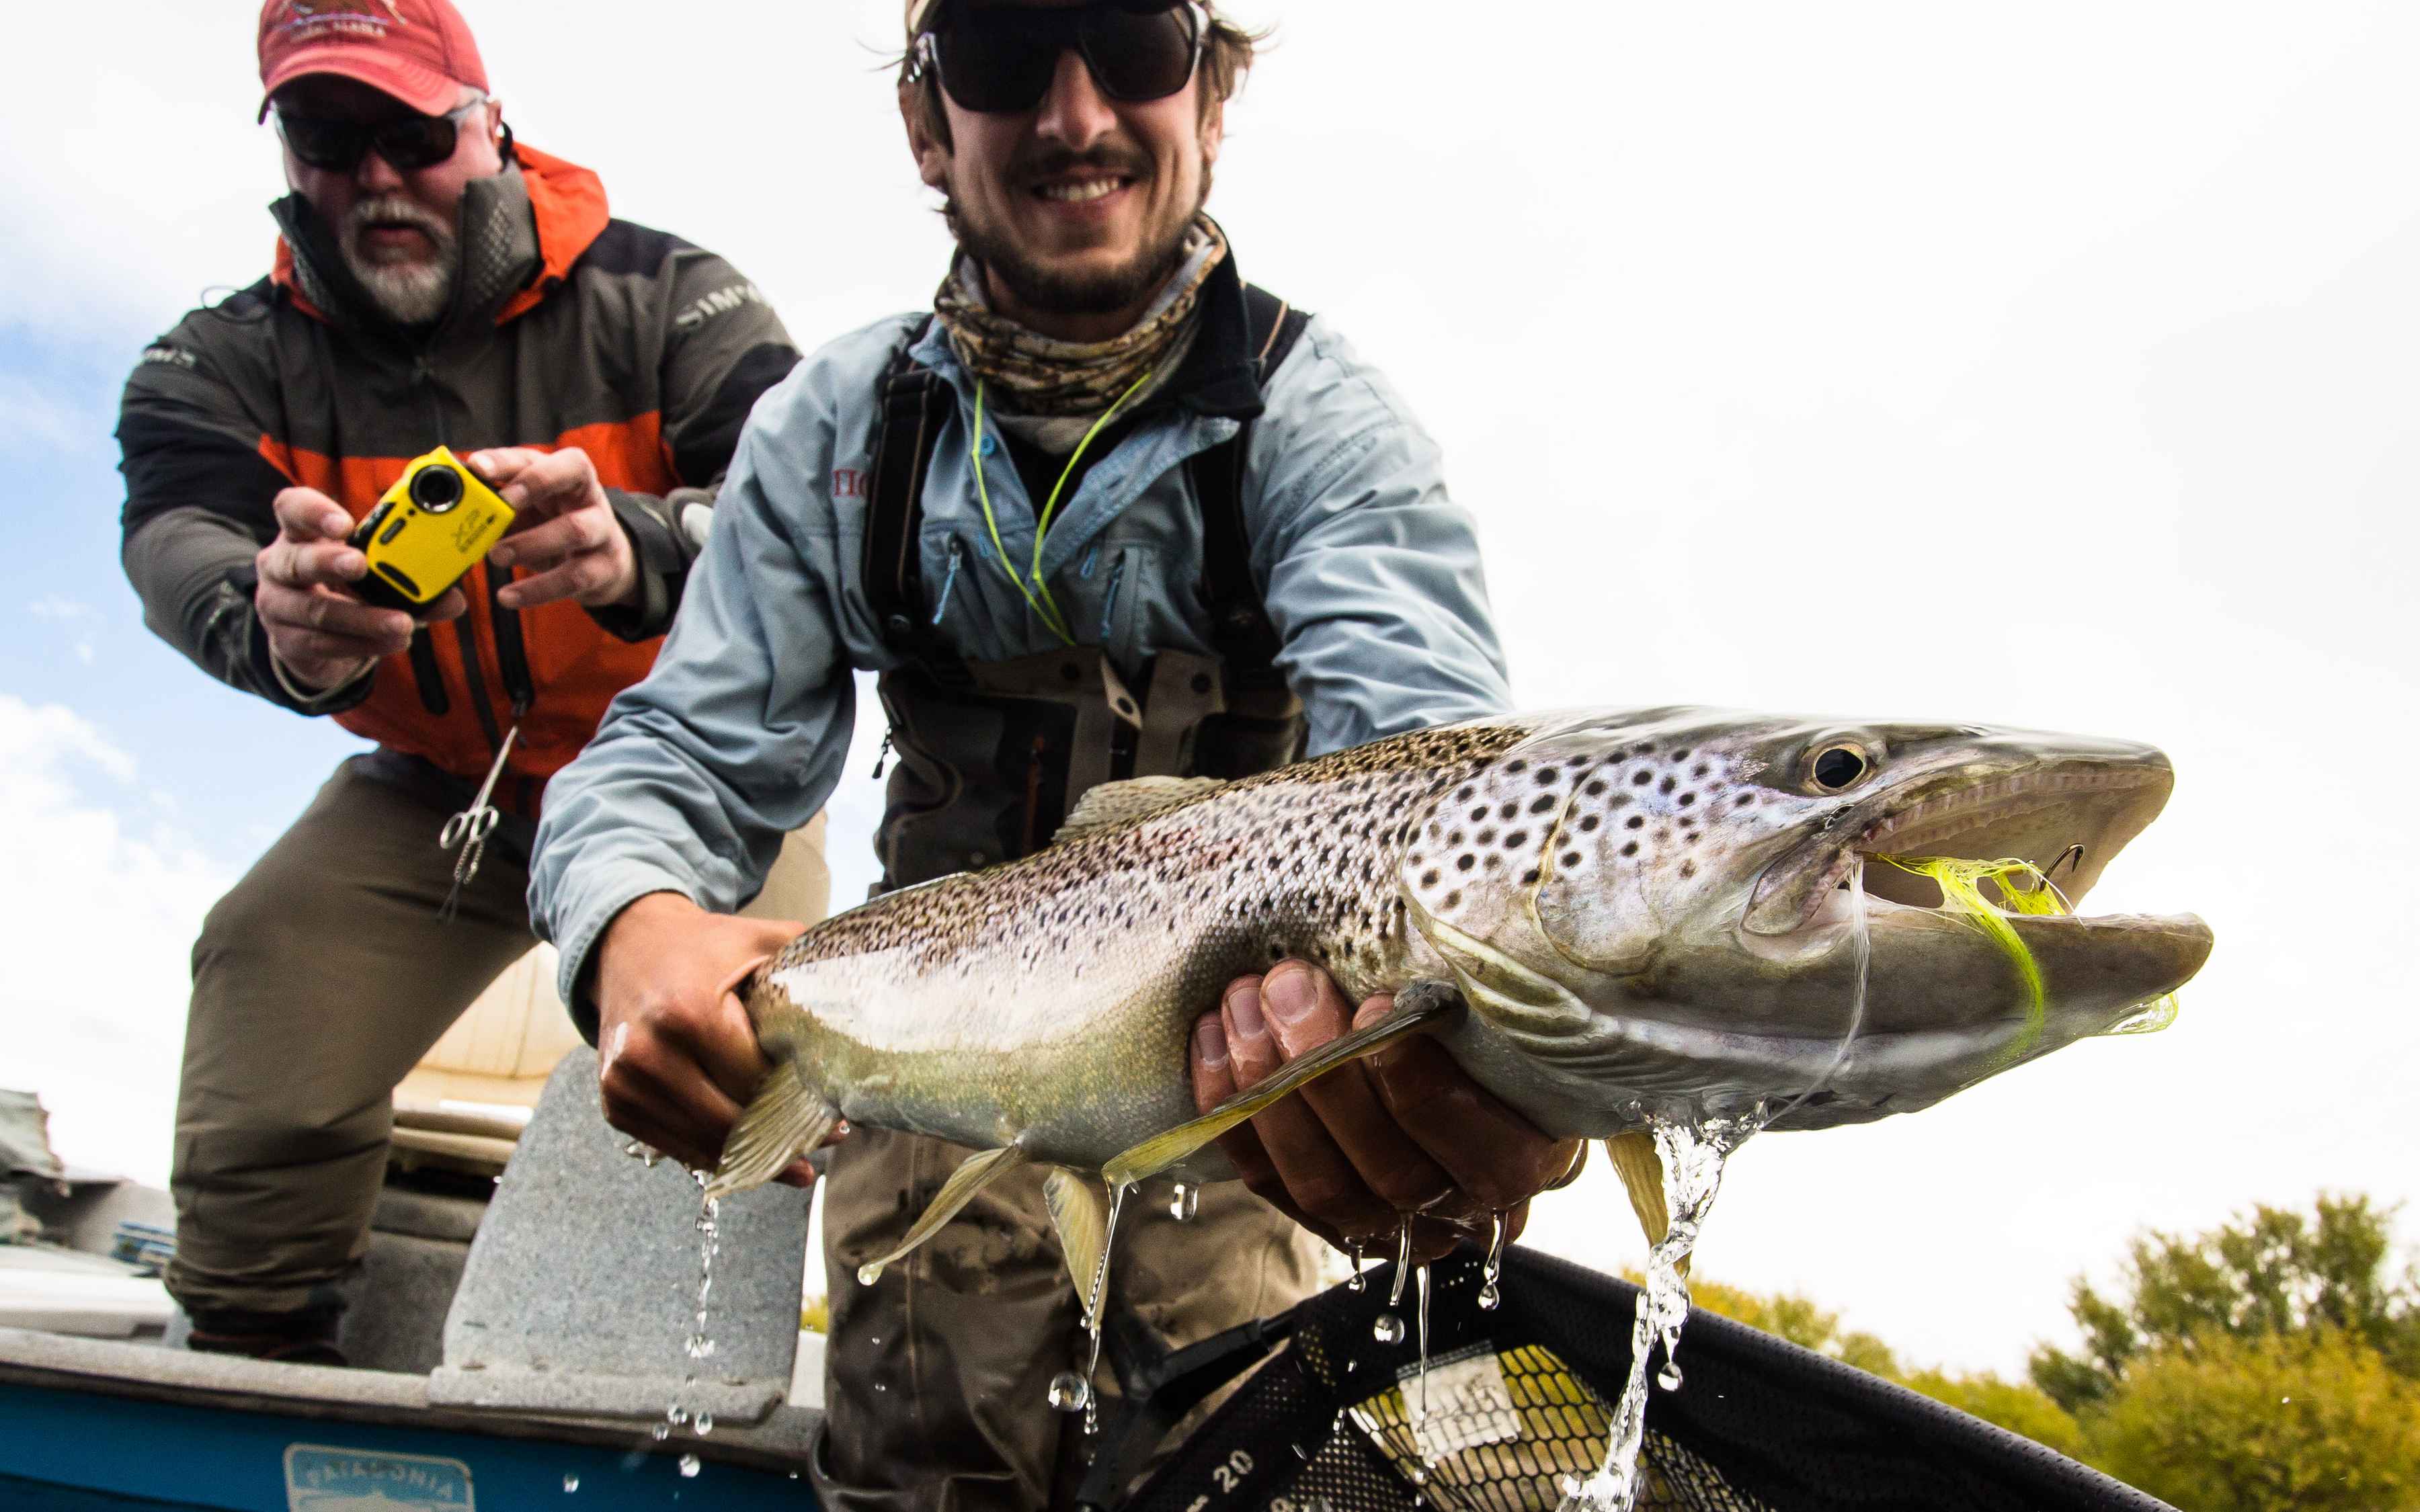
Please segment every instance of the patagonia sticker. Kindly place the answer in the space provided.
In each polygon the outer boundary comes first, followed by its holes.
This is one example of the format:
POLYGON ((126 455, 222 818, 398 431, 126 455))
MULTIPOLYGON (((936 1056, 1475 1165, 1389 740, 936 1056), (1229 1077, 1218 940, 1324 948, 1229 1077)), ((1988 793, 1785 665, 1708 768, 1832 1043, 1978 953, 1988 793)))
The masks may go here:
POLYGON ((1433 1463, 1470 1448, 1519 1439, 1522 1430, 1494 1345, 1483 1343, 1431 1360, 1423 1384, 1418 1365, 1403 1366, 1398 1373, 1399 1384, 1422 1458, 1433 1463), (1419 1409, 1425 1392, 1425 1412, 1419 1409))
POLYGON ((475 1512, 470 1466, 455 1459, 294 1443, 286 1449, 285 1469, 288 1512, 346 1512, 375 1507, 384 1512, 475 1512))

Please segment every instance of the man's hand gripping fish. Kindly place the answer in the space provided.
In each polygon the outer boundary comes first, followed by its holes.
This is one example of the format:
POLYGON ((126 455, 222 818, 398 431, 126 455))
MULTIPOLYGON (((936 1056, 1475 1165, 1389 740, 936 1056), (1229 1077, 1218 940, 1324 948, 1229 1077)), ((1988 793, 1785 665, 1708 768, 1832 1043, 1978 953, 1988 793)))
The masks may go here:
MULTIPOLYGON (((2113 856, 2160 811, 2173 783, 2165 756, 2140 745, 1966 726, 1845 723, 1678 707, 1486 720, 1409 733, 1239 780, 1146 779, 1095 788, 1047 848, 1024 860, 892 893, 812 928, 750 977, 741 993, 773 1070, 731 1136, 711 1191, 728 1194, 769 1180, 844 1119, 985 1147, 953 1177, 889 1260, 916 1247, 991 1178, 1028 1161, 1053 1165, 1047 1189, 1079 1291, 1103 1242, 1104 1191, 1169 1171, 1193 1182, 1233 1177, 1215 1136, 1326 1072, 1407 1033, 1432 1033, 1473 1077, 1552 1136, 1617 1138, 1646 1124, 1779 1113, 1776 1127, 1820 1128, 1919 1109, 2011 1066, 2114 1027, 2194 975, 2212 940, 2194 916, 2009 916, 2040 977, 2040 996, 2000 942, 1938 905, 1933 882, 1887 866, 1867 871, 1864 898, 1843 887, 1867 854, 2025 860, 2079 902, 2113 856), (1351 999, 1393 991, 1397 1009, 1198 1117, 1187 1076, 1190 1026, 1228 982, 1290 955, 1324 966, 1351 999)), ((1633 1137, 1616 1150, 1634 1191, 1655 1192, 1652 1144, 1633 1137)))

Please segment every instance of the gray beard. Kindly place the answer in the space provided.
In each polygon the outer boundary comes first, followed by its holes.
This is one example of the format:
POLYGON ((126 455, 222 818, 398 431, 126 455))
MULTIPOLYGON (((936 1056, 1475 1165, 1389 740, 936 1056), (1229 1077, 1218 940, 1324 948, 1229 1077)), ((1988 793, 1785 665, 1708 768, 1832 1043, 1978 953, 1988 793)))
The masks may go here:
POLYGON ((435 246, 435 256, 427 262, 387 263, 367 261, 359 248, 359 232, 370 218, 366 211, 379 210, 391 217, 399 210, 393 201, 357 205, 337 239, 341 258, 375 307, 388 319, 401 326, 423 326, 437 320, 448 310, 458 274, 458 241, 452 228, 441 224, 415 207, 407 207, 409 219, 429 236, 435 246))

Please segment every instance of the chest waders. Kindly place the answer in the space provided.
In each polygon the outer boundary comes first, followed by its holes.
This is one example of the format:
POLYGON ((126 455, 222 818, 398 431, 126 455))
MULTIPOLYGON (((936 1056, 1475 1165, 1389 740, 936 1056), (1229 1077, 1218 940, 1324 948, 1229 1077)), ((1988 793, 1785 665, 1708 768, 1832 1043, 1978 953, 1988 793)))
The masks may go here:
MULTIPOLYGON (((1212 656, 1161 650, 1131 687, 1100 646, 1075 646, 997 662, 970 662, 934 626, 922 570, 923 488, 939 431, 957 402, 950 384, 909 356, 931 324, 929 317, 902 345, 883 374, 861 578, 886 643, 908 659, 877 679, 896 756, 876 843, 885 872, 878 891, 1026 856, 1047 843, 1078 800, 1098 783, 1145 776, 1243 777, 1285 764, 1301 754, 1306 729, 1302 707, 1275 663, 1280 644, 1252 575, 1243 508, 1244 463, 1252 422, 1185 464, 1202 523, 1202 600, 1210 612, 1212 656)), ((1258 376, 1264 379, 1283 363, 1309 316, 1249 285, 1243 292, 1258 376)))

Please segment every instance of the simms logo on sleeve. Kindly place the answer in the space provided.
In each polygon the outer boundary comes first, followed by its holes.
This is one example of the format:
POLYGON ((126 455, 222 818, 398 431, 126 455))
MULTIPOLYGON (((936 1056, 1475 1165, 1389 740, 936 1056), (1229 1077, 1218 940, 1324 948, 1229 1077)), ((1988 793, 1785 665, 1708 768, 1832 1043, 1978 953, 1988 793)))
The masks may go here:
POLYGON ((683 333, 693 331, 714 317, 747 304, 766 302, 761 291, 751 282, 727 286, 701 297, 675 316, 673 325, 683 333))
POLYGON ((471 1472, 467 1464, 455 1459, 298 1443, 288 1445, 285 1458, 288 1512, 349 1512, 375 1508, 387 1512, 475 1512, 471 1472))

